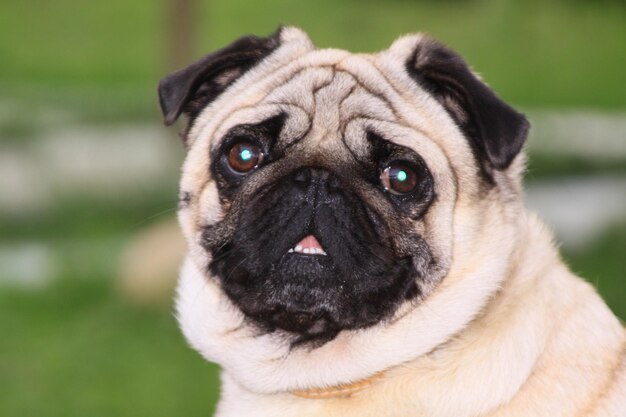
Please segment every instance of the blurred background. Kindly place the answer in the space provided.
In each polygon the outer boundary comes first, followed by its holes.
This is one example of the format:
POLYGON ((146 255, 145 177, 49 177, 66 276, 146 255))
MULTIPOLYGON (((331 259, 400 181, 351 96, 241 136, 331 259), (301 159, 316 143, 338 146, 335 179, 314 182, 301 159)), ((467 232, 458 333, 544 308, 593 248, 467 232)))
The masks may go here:
POLYGON ((555 230, 565 258, 574 271, 594 283, 618 316, 626 319, 626 6, 623 0, 386 0, 253 1, 249 0, 110 0, 103 2, 60 0, 1 0, 0 13, 0 416, 209 416, 218 394, 217 369, 188 348, 177 330, 171 302, 175 261, 182 252, 174 220, 179 169, 184 153, 177 134, 183 125, 165 129, 155 100, 158 78, 245 34, 269 35, 280 23, 302 26, 320 47, 336 47, 365 52, 386 48, 398 35, 424 30, 462 53, 501 97, 527 113, 533 125, 528 146, 530 161, 526 179, 529 207, 538 211, 555 230))

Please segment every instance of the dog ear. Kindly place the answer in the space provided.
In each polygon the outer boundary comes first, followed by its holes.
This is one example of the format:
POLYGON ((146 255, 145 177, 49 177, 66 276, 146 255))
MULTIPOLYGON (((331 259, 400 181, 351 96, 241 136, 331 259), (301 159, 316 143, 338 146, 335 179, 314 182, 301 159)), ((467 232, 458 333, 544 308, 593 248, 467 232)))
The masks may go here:
POLYGON ((481 168, 487 173, 493 170, 505 170, 520 151, 525 141, 529 127, 529 123, 523 114, 518 112, 498 98, 495 93, 474 74, 460 56, 441 44, 426 37, 420 40, 406 64, 406 68, 411 77, 422 87, 432 94, 446 110, 469 140, 471 146, 481 163, 481 168))
POLYGON ((241 76, 280 46, 281 27, 272 35, 267 37, 246 36, 219 50, 207 55, 194 63, 183 69, 168 75, 161 80, 158 87, 159 101, 166 125, 172 125, 183 112, 191 119, 195 118, 200 112, 205 107, 216 98, 241 76))

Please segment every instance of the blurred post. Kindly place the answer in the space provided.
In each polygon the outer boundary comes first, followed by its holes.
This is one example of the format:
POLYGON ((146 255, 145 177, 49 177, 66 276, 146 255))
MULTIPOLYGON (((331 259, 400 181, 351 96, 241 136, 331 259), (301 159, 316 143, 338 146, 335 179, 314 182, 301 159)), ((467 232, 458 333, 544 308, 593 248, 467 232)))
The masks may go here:
POLYGON ((166 0, 166 28, 167 32, 166 69, 172 71, 180 68, 190 63, 194 57, 195 44, 199 6, 199 0, 166 0))

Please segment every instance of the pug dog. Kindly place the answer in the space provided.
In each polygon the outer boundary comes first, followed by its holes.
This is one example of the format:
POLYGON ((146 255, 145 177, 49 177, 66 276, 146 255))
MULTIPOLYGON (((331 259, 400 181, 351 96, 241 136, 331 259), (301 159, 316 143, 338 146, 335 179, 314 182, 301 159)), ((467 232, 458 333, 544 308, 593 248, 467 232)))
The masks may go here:
POLYGON ((570 272, 560 258, 549 230, 524 205, 521 179, 525 163, 522 148, 530 125, 524 116, 499 99, 455 52, 424 35, 409 35, 396 40, 389 49, 375 54, 356 54, 334 49, 316 49, 304 31, 285 26, 267 38, 247 36, 162 79, 159 86, 160 104, 168 126, 185 114, 189 124, 183 135, 187 153, 180 188, 179 220, 189 248, 178 285, 177 316, 187 341, 207 359, 221 365, 222 388, 217 417, 410 416, 448 417, 507 416, 626 416, 626 340, 624 328, 590 285, 570 272))

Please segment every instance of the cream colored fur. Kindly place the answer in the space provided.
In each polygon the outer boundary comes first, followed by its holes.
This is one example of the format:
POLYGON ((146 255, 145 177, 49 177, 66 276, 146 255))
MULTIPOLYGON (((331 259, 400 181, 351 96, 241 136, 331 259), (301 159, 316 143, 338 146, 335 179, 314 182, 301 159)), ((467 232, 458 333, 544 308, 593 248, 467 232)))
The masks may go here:
POLYGON ((521 155, 507 171, 496 175, 497 186, 486 192, 479 187, 478 170, 466 140, 443 108, 408 77, 402 65, 422 38, 418 35, 398 39, 389 50, 375 55, 355 55, 340 50, 316 50, 306 35, 293 27, 281 31, 282 47, 240 79, 202 112, 190 132, 189 153, 183 169, 181 190, 197 196, 178 216, 190 249, 179 282, 177 308, 181 327, 190 344, 209 360, 222 365, 223 391, 217 414, 221 417, 272 416, 423 416, 436 417, 505 416, 626 416, 626 339, 624 329, 592 288, 569 272, 560 259, 548 232, 538 219, 524 208, 520 180, 524 162, 521 155), (383 130, 387 139, 416 150, 424 158, 433 174, 438 198, 417 229, 446 267, 442 283, 425 288, 425 298, 403 305, 392 319, 364 330, 341 332, 334 340, 314 349, 291 349, 283 334, 258 334, 223 293, 216 281, 206 274, 207 254, 199 245, 201 226, 219 221, 224 214, 217 197, 217 189, 209 174, 209 151, 224 132, 236 124, 255 122, 284 110, 290 115, 282 134, 296 137, 310 127, 307 137, 320 152, 339 152, 335 145, 340 135, 358 143, 366 129, 383 130), (384 370, 385 377, 364 391, 347 398, 321 400, 298 398, 288 391, 356 382, 384 370))

